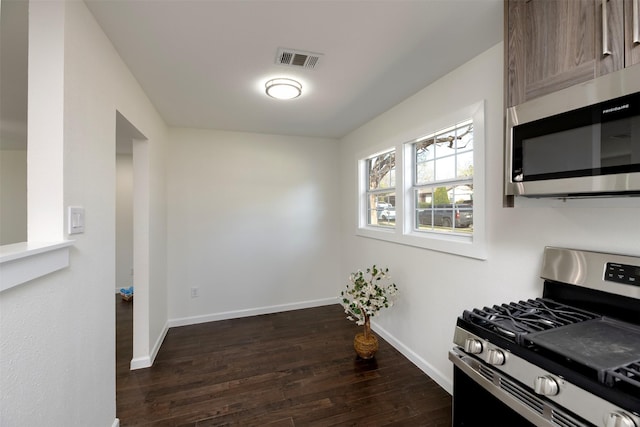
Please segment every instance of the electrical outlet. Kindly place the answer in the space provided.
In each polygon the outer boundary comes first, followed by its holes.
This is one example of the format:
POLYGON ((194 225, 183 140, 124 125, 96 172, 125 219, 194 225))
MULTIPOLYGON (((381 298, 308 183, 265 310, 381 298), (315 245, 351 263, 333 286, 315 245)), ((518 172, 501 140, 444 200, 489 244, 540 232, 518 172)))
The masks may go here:
POLYGON ((192 287, 191 290, 191 298, 195 298, 198 297, 198 288, 196 287, 192 287))

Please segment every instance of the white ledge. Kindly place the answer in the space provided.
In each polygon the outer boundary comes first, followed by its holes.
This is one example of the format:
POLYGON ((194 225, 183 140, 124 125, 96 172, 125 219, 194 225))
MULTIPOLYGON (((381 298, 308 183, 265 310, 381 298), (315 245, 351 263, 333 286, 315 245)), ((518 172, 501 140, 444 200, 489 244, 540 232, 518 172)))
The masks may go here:
POLYGON ((8 245, 0 246, 0 292, 69 266, 69 247, 74 243, 72 241, 51 242, 24 242, 8 245))

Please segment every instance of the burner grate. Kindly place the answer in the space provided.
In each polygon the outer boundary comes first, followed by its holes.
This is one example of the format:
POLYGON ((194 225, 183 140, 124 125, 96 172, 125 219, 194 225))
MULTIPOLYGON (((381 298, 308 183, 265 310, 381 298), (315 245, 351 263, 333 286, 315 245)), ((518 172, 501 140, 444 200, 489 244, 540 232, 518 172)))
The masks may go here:
POLYGON ((637 361, 607 372, 606 375, 606 380, 609 385, 613 385, 617 383, 627 384, 636 388, 640 394, 640 360, 637 361))
POLYGON ((543 331, 600 317, 599 315, 585 311, 550 300, 541 298, 527 300, 477 309, 463 312, 463 318, 473 323, 487 328, 519 344, 524 344, 523 337, 530 333, 543 331))

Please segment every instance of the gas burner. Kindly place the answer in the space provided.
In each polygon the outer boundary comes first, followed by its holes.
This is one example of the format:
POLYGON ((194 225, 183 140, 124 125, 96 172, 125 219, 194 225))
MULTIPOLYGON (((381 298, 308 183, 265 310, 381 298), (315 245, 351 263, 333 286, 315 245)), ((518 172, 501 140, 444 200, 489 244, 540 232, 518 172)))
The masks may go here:
POLYGON ((513 332, 503 328, 496 326, 495 325, 495 330, 499 333, 513 340, 515 340, 516 336, 517 335, 513 332))

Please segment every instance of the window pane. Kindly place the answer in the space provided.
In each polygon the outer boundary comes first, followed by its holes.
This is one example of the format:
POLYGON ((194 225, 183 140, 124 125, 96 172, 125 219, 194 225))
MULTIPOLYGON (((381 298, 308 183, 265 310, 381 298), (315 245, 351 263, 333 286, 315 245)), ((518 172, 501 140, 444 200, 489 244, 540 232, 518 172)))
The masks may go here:
POLYGON ((457 158, 457 178, 469 177, 473 177, 473 152, 469 151, 458 155, 457 158))
POLYGON ((368 201, 368 225, 375 225, 394 228, 395 226, 396 213, 395 206, 395 192, 389 192, 387 193, 383 193, 369 194, 368 201))
POLYGON ((383 188, 391 188, 395 186, 395 151, 391 151, 372 158, 368 160, 368 173, 369 189, 372 190, 383 188))
POLYGON ((438 158, 455 155, 456 139, 456 131, 452 129, 452 131, 441 133, 436 137, 437 142, 436 147, 436 151, 435 155, 438 158))
POLYGON ((454 205, 448 203, 446 204, 439 204, 434 207, 434 221, 438 227, 439 231, 452 231, 455 223, 455 212, 454 205))
POLYGON ((455 178, 455 172, 456 174, 455 165, 455 157, 453 156, 443 158, 439 158, 436 160, 435 171, 435 180, 438 181, 445 180, 449 180, 455 178))
POLYGON ((457 143, 457 148, 459 152, 470 150, 473 150, 473 128, 471 123, 458 129, 458 137, 459 139, 457 143))
POLYGON ((416 208, 415 219, 415 229, 422 230, 433 229, 433 213, 432 206, 433 194, 431 189, 420 189, 415 192, 415 204, 416 208))
POLYGON ((417 163, 433 159, 434 155, 435 148, 433 144, 435 138, 429 138, 415 144, 416 158, 417 163))
POLYGON ((451 202, 456 203, 463 203, 472 204, 473 198, 473 185, 456 185, 448 192, 451 202))
POLYGON ((384 188, 394 188, 396 184, 396 177, 395 170, 395 166, 394 166, 387 175, 389 179, 388 182, 388 183, 385 181, 386 184, 387 183, 386 187, 384 188))
POLYGON ((424 162, 416 164, 416 183, 418 185, 434 181, 434 164, 433 160, 428 162, 424 162))

